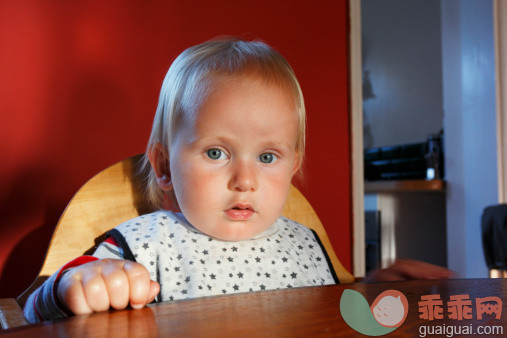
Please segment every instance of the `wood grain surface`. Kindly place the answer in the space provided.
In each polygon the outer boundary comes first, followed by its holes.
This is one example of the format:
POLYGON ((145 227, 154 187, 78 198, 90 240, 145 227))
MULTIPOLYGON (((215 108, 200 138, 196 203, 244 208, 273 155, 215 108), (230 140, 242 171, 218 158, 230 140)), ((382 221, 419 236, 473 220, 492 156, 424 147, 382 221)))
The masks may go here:
POLYGON ((24 317, 23 312, 17 302, 15 298, 7 298, 5 299, 0 299, 0 328, 4 329, 14 327, 22 326, 28 324, 24 317))
POLYGON ((371 306, 374 299, 383 291, 393 289, 400 291, 408 298, 409 312, 405 322, 388 336, 419 336, 419 326, 438 325, 494 326, 503 326, 504 334, 507 330, 507 279, 457 279, 455 280, 439 280, 411 281, 365 284, 361 283, 289 289, 204 298, 191 300, 153 304, 141 310, 112 311, 83 316, 79 316, 3 331, 9 337, 16 337, 28 335, 39 336, 92 336, 96 337, 125 336, 204 336, 209 337, 222 336, 279 336, 283 337, 318 336, 361 336, 345 323, 340 313, 340 297, 345 289, 353 289, 361 293, 371 306), (473 319, 460 321, 449 319, 446 313, 445 319, 432 321, 420 319, 418 303, 423 295, 439 294, 445 305, 451 295, 468 294, 473 305, 473 319), (491 315, 484 315, 483 320, 477 320, 474 299, 489 296, 499 297, 503 302, 503 309, 501 319, 497 320, 491 315))

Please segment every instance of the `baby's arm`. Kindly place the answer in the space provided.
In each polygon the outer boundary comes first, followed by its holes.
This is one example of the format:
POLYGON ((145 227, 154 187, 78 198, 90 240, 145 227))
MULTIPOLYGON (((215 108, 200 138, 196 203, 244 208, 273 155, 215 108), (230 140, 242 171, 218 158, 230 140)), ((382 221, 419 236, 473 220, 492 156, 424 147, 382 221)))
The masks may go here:
MULTIPOLYGON (((24 310, 25 316, 30 323, 59 318, 75 313, 88 313, 96 310, 97 303, 92 300, 96 297, 91 297, 92 304, 88 304, 87 296, 89 291, 96 292, 107 288, 106 283, 113 282, 115 286, 126 280, 130 283, 130 276, 134 279, 131 300, 130 287, 122 293, 129 296, 125 308, 130 302, 135 307, 141 307, 153 300, 159 289, 158 283, 150 281, 148 273, 142 265, 134 262, 123 260, 123 252, 113 240, 109 239, 99 245, 93 256, 83 256, 76 259, 67 264, 54 274, 28 298, 24 310), (148 287, 138 287, 139 283, 146 284, 143 271, 145 271, 149 282, 148 287), (148 292, 148 296, 144 303, 140 304, 138 295, 142 298, 144 292, 148 292), (96 282, 102 280, 104 284, 98 287, 96 282), (89 269, 96 278, 90 278, 89 269), (81 291, 77 286, 78 281, 81 285, 81 291), (103 273, 109 276, 104 280, 103 273), (126 277, 118 280, 117 276, 126 277), (118 261, 113 264, 108 264, 112 261, 118 261), (143 289, 139 295, 139 288, 143 289), (104 271, 103 265, 107 265, 104 271), (108 278, 112 274, 114 278, 108 278), (116 274, 112 270, 117 270, 116 274)), ((117 297, 113 296, 113 305, 110 301, 111 307, 117 308, 118 304, 117 297)))

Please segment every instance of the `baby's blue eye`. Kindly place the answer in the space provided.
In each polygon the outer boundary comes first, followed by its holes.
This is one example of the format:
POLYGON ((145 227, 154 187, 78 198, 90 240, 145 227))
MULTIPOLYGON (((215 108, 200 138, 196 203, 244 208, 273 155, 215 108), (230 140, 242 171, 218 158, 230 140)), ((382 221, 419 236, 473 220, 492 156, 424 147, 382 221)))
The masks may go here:
POLYGON ((222 156, 222 151, 219 149, 214 148, 212 149, 207 150, 207 155, 210 159, 217 160, 221 158, 222 156))
POLYGON ((264 153, 259 156, 260 163, 261 162, 267 164, 274 162, 276 159, 276 155, 275 155, 271 153, 264 153))

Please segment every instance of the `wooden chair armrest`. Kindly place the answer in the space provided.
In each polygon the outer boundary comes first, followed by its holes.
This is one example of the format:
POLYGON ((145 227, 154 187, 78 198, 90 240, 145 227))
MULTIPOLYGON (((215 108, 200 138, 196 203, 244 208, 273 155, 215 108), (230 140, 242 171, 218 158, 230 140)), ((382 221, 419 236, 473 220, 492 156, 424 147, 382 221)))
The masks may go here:
POLYGON ((21 326, 29 324, 28 323, 25 318, 22 310, 15 298, 5 298, 0 300, 0 326, 2 329, 6 329, 21 326))

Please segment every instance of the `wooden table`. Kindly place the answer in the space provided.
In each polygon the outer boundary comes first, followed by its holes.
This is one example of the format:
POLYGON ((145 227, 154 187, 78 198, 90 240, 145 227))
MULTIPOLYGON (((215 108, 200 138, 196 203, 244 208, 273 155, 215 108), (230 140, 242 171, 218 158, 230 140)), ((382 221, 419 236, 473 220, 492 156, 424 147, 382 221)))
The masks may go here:
POLYGON ((507 335, 507 279, 460 279, 454 280, 412 281, 364 284, 334 285, 330 286, 301 288, 212 297, 183 301, 154 304, 140 310, 113 311, 75 317, 6 330, 4 334, 8 337, 29 336, 80 336, 108 337, 139 336, 260 336, 360 336, 347 326, 340 313, 340 297, 345 289, 352 289, 361 293, 371 306, 374 299, 383 291, 393 289, 400 291, 407 297, 409 305, 408 315, 402 326, 389 335, 394 336, 419 336, 420 326, 450 326, 455 325, 470 326, 477 330, 477 326, 501 327, 507 335), (419 304, 422 295, 439 294, 445 305, 451 295, 469 294, 473 307, 473 319, 459 321, 448 318, 444 304, 445 319, 431 321, 419 318, 419 304), (501 320, 494 319, 494 314, 485 316, 481 321, 476 318, 475 299, 489 296, 499 297, 503 302, 501 320))

